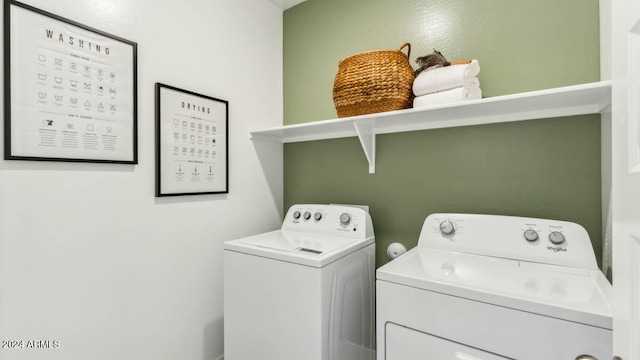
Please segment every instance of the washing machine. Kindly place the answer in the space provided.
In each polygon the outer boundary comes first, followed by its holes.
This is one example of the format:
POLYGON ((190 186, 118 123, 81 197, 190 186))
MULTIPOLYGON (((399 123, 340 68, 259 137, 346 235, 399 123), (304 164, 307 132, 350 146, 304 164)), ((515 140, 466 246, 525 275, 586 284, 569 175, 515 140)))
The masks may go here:
POLYGON ((291 206, 279 230, 224 243, 224 338, 225 360, 375 360, 375 247, 373 227, 369 212, 362 208, 336 205, 318 205, 305 204, 291 206))
POLYGON ((584 228, 574 223, 542 219, 470 214, 432 214, 426 218, 416 247, 377 270, 377 360, 496 360, 500 359, 539 360, 612 359, 612 287, 598 268, 590 239, 584 228))

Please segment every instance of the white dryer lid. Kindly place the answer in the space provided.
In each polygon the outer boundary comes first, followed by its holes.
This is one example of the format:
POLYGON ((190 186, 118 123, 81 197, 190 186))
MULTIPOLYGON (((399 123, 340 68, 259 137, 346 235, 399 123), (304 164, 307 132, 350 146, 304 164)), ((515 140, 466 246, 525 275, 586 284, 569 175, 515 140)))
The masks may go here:
POLYGON ((483 302, 612 330, 611 286, 600 271, 497 258, 487 256, 416 247, 377 270, 377 279, 385 281, 483 302))
POLYGON ((224 249, 273 259, 291 262, 314 267, 322 267, 339 259, 374 242, 374 236, 363 239, 358 239, 295 231, 278 230, 266 233, 231 241, 225 242, 224 249))

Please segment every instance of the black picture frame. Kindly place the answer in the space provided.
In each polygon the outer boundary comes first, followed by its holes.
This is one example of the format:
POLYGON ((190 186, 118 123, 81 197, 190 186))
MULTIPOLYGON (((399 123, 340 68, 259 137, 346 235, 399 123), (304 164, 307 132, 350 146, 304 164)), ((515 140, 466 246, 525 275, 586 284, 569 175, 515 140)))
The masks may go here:
POLYGON ((219 194, 229 194, 229 102, 224 100, 156 82, 155 87, 156 145, 156 197, 192 195, 219 194))
POLYGON ((4 101, 4 160, 17 160, 134 164, 138 164, 137 93, 137 43, 121 38, 74 21, 13 0, 4 0, 4 101))

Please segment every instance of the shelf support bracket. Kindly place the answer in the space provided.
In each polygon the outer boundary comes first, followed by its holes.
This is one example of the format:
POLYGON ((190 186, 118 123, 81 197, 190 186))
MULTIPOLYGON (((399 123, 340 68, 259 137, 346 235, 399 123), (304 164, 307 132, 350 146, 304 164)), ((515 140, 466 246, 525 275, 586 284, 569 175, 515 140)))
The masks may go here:
POLYGON ((375 174, 375 167, 376 145, 376 135, 373 131, 373 121, 369 120, 365 122, 354 121, 354 127, 362 147, 367 160, 369 164, 369 174, 375 174))

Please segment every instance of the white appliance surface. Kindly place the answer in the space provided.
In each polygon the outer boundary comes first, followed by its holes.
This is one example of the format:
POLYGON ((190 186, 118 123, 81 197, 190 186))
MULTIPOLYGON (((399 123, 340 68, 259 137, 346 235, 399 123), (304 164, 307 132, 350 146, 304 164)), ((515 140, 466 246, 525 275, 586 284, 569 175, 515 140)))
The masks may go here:
POLYGON ((371 218, 365 210, 346 206, 322 205, 294 205, 289 209, 280 230, 226 242, 224 254, 224 300, 225 360, 297 360, 301 359, 316 360, 375 360, 374 288, 375 284, 375 245, 371 218))
POLYGON ((611 331, 612 327, 611 286, 598 269, 590 240, 585 230, 577 224, 552 220, 486 215, 458 214, 432 214, 425 220, 417 247, 377 270, 378 360, 406 360, 430 358, 447 359, 574 359, 581 354, 590 354, 600 358, 611 358, 611 331))
POLYGON ((225 249, 260 256, 316 267, 321 267, 368 245, 374 242, 373 228, 370 216, 365 210, 355 207, 331 205, 294 205, 289 210, 285 218, 281 229, 271 232, 231 241, 225 243, 225 249))

